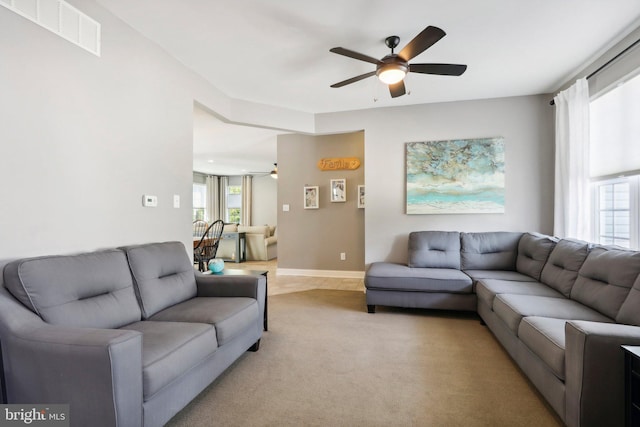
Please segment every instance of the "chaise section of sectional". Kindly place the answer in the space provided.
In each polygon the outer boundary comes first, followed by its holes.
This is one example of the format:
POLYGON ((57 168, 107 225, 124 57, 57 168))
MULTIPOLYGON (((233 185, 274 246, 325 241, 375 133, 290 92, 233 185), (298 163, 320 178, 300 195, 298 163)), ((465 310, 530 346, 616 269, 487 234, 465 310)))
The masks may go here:
POLYGON ((365 276, 366 298, 368 311, 373 314, 376 305, 415 308, 448 309, 474 311, 476 304, 476 298, 472 288, 472 279, 460 270, 460 234, 456 232, 433 231, 411 232, 409 238, 409 265, 383 262, 371 263, 365 276))

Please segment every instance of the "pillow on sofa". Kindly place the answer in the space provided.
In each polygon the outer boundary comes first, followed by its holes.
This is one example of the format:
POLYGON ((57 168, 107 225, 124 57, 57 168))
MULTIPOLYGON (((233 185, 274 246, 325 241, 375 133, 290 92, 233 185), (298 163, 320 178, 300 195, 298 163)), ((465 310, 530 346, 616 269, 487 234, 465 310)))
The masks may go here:
POLYGON ((540 281, 552 288, 562 293, 565 297, 570 298, 571 290, 575 283, 579 271, 588 255, 589 249, 589 243, 584 241, 569 239, 561 239, 555 246, 551 252, 541 274, 540 281))
POLYGON ((409 255, 408 266, 414 268, 441 268, 460 269, 460 241, 459 232, 429 231, 421 231, 409 233, 409 255))
POLYGON ((584 263, 580 269, 575 283, 571 291, 571 298, 588 306, 611 318, 615 319, 621 306, 627 297, 640 272, 640 252, 610 247, 599 246, 591 250, 584 263))
POLYGON ((51 256, 18 260, 6 265, 4 269, 4 280, 6 288, 23 304, 36 313, 47 323, 75 327, 98 328, 117 328, 140 320, 141 316, 125 254, 119 250, 106 250, 69 256, 51 256))
POLYGON ((519 241, 523 234, 520 232, 490 232, 468 233, 463 232, 461 235, 461 261, 463 270, 507 270, 512 271, 516 270, 516 260, 519 241))
POLYGON ((192 298, 196 296, 197 292, 194 269, 189 259, 183 244, 179 242, 162 242, 122 248, 126 251, 131 272, 138 295, 144 319, 148 318, 163 309, 192 298))
POLYGON ((549 236, 536 233, 525 233, 520 239, 518 245, 518 253, 516 261, 516 270, 533 278, 539 281, 541 273, 546 261, 557 242, 557 240, 549 236))

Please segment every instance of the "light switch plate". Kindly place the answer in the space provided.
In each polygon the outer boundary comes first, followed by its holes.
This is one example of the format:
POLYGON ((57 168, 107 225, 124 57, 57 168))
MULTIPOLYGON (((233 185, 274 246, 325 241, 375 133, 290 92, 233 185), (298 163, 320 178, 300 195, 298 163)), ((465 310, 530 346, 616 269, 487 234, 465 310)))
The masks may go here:
POLYGON ((178 195, 174 195, 173 198, 173 207, 176 208, 180 208, 180 196, 178 195))
POLYGON ((283 212, 288 212, 289 210, 289 204, 283 204, 282 208, 283 212))

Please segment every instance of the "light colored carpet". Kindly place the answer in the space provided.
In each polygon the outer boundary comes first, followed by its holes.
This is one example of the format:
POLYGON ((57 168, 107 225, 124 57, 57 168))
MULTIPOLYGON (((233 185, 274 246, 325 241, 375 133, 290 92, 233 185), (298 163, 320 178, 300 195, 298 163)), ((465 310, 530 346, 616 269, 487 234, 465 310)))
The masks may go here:
POLYGON ((172 427, 219 426, 557 426, 563 425, 517 368, 490 333, 473 314, 380 308, 376 314, 367 314, 363 292, 327 290, 313 290, 270 297, 269 303, 269 331, 264 334, 259 352, 244 355, 168 424, 172 427))

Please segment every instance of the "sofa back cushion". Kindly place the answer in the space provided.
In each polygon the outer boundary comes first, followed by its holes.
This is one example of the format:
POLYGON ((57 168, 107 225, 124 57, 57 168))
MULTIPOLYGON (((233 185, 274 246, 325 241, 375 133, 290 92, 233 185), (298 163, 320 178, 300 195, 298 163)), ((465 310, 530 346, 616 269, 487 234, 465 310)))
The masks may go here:
POLYGON ((421 231, 409 233, 409 258, 408 263, 409 267, 422 268, 441 268, 460 269, 460 234, 457 232, 433 231, 421 231))
POLYGON ((562 239, 554 247, 543 269, 541 276, 540 281, 552 288, 562 293, 565 297, 569 298, 577 277, 579 271, 588 255, 589 249, 589 243, 578 240, 562 239))
POLYGON ((142 309, 142 314, 145 319, 168 307, 195 297, 197 293, 195 278, 195 270, 188 257, 183 244, 179 242, 164 242, 133 246, 123 248, 126 252, 137 295, 142 309))
POLYGON ((237 228, 238 232, 243 232, 247 234, 257 234, 261 235, 265 238, 270 237, 271 235, 271 231, 269 227, 270 226, 247 226, 239 225, 237 228))
POLYGON ((571 291, 571 298, 588 306, 611 318, 615 319, 622 304, 628 296, 630 290, 640 273, 640 252, 633 251, 617 248, 598 246, 591 250, 579 271, 576 281, 571 291))
POLYGON ((117 250, 107 250, 68 256, 51 256, 18 260, 7 264, 4 269, 4 278, 5 286, 14 297, 48 323, 63 326, 94 328, 117 328, 141 320, 141 312, 134 291, 132 279, 124 252, 117 250))
POLYGON ((551 252, 557 243, 557 239, 544 235, 536 233, 525 233, 520 239, 518 245, 518 252, 516 262, 516 268, 518 272, 525 274, 538 281, 544 266, 551 252))
POLYGON ((519 241, 523 234, 520 232, 496 232, 464 233, 461 233, 461 262, 463 270, 516 270, 516 260, 519 241))
POLYGON ((640 326, 640 277, 639 275, 621 307, 615 320, 618 323, 622 323, 631 325, 640 326))

